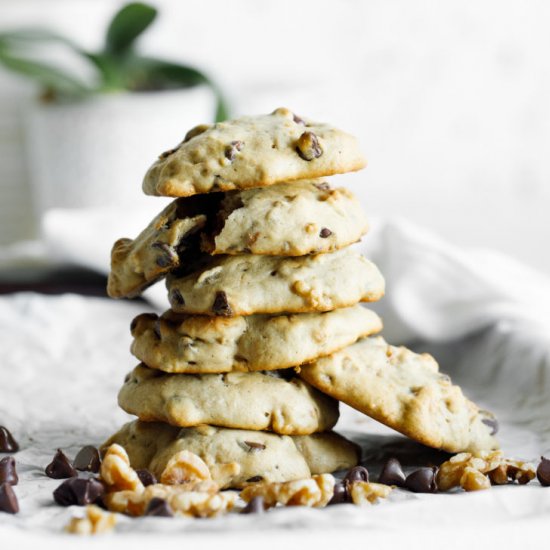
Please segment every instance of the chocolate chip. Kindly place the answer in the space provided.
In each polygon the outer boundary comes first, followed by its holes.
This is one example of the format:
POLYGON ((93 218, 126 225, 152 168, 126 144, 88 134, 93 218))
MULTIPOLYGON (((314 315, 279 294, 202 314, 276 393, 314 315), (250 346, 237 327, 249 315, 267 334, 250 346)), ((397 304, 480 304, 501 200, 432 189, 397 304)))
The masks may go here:
POLYGON ((315 183, 314 185, 317 189, 325 191, 330 190, 330 186, 329 183, 325 182, 320 182, 322 183, 315 183))
POLYGON ((250 500, 246 506, 241 510, 240 514, 261 514, 265 512, 265 507, 264 500, 262 496, 256 496, 250 500))
POLYGON ((365 467, 361 466, 356 466, 348 471, 344 479, 344 481, 351 483, 358 481, 362 481, 367 482, 369 481, 369 475, 368 471, 365 467))
POLYGON ((77 470, 82 471, 87 471, 95 473, 99 472, 100 467, 101 463, 100 455, 98 449, 91 445, 85 446, 79 451, 74 460, 74 465, 77 470))
POLYGON ((301 125, 306 126, 306 124, 304 120, 302 118, 295 114, 293 114, 293 121, 297 124, 301 125))
POLYGON ((176 289, 173 289, 170 293, 170 299, 171 303, 176 305, 179 306, 184 306, 185 304, 185 300, 182 295, 180 291, 176 289))
POLYGON ((96 503, 101 499, 105 492, 103 484, 98 480, 94 478, 87 479, 83 478, 71 478, 65 481, 54 490, 53 495, 55 502, 62 506, 81 505, 81 506, 96 503))
POLYGON ((165 151, 158 156, 159 160, 163 160, 168 157, 170 156, 177 151, 180 147, 179 145, 174 148, 165 151))
POLYGON ((399 487, 403 487, 406 479, 401 466, 400 462, 395 458, 391 458, 386 461, 383 467, 378 479, 378 483, 389 485, 394 485, 399 487))
POLYGON ((55 479, 64 479, 77 476, 77 472, 70 460, 63 452, 61 449, 58 449, 51 463, 45 468, 45 472, 48 477, 55 479))
POLYGON ((19 506, 17 498, 11 484, 7 483, 2 483, 0 486, 0 511, 11 514, 15 514, 19 512, 19 506))
POLYGON ((300 137, 297 142, 296 147, 296 151, 303 160, 310 161, 321 156, 323 152, 320 146, 317 136, 312 132, 306 131, 300 137))
POLYGON ((541 457, 541 461, 537 468, 536 472, 537 478, 542 486, 550 486, 550 459, 544 458, 546 457, 541 457))
POLYGON ((153 473, 146 469, 140 469, 135 471, 143 485, 146 486, 153 485, 157 483, 157 480, 153 473))
POLYGON ((11 453, 19 451, 19 445, 10 432, 6 427, 0 425, 0 452, 7 453, 11 453))
POLYGON ((347 480, 342 481, 338 482, 334 485, 334 489, 333 496, 327 505, 331 505, 351 502, 351 496, 349 492, 349 484, 347 480))
POLYGON ((158 266, 162 268, 165 268, 177 265, 179 262, 179 257, 174 248, 168 244, 160 241, 157 241, 153 243, 152 242, 151 247, 158 250, 162 253, 156 257, 155 261, 158 266))
POLYGON ((498 421, 495 417, 492 417, 488 418, 483 418, 481 422, 491 428, 491 430, 490 435, 494 435, 498 432, 499 426, 498 421))
POLYGON ((239 152, 243 149, 244 143, 241 141, 235 140, 237 141, 232 141, 226 148, 224 154, 227 159, 232 162, 234 161, 236 157, 238 152, 239 152))
POLYGON ((168 503, 164 499, 157 497, 153 497, 149 502, 145 510, 144 514, 145 516, 162 517, 173 517, 173 513, 168 503))
POLYGON ((257 451, 264 450, 266 449, 266 445, 257 442, 249 441, 244 441, 245 444, 249 447, 251 451, 257 451))
POLYGON ((253 483, 260 482, 264 480, 263 476, 257 475, 247 479, 246 482, 253 483))
POLYGON ((4 457, 0 462, 0 483, 7 483, 11 485, 17 485, 18 481, 18 476, 16 470, 16 465, 15 461, 13 457, 4 457))
POLYGON ((217 291, 214 302, 212 308, 213 314, 220 316, 230 316, 233 314, 233 310, 229 304, 226 293, 223 291, 217 291))
POLYGON ((184 143, 187 142, 193 138, 203 133, 210 128, 210 125, 206 124, 203 124, 196 126, 188 131, 185 136, 184 139, 184 143))
POLYGON ((433 493, 437 492, 436 473, 436 469, 434 468, 422 467, 408 475, 405 481, 404 487, 412 492, 421 493, 433 493))
POLYGON ((328 238, 331 234, 332 236, 332 232, 330 229, 323 227, 320 232, 319 235, 321 238, 328 238))

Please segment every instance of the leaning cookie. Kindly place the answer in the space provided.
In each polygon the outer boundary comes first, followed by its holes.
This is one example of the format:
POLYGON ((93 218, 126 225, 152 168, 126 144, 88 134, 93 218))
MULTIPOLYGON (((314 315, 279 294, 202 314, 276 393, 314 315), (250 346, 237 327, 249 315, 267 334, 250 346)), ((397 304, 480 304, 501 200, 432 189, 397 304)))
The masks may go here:
POLYGON ((113 442, 121 445, 127 452, 133 469, 148 469, 159 478, 170 458, 180 451, 187 450, 200 456, 210 469, 213 479, 223 488, 241 488, 250 483, 261 481, 275 482, 306 478, 313 474, 327 473, 352 467, 358 463, 360 450, 358 446, 334 432, 328 432, 305 436, 291 436, 279 435, 268 432, 219 428, 204 425, 196 428, 178 428, 162 423, 134 421, 127 424, 102 445, 103 453, 113 442))
POLYGON ((172 274, 166 279, 171 306, 174 312, 223 316, 250 315, 257 313, 298 313, 328 311, 353 305, 361 301, 367 302, 379 300, 384 294, 384 280, 376 266, 354 250, 347 248, 332 253, 298 257, 263 256, 253 255, 203 257, 193 272, 179 276, 172 274))
POLYGON ((465 397, 459 387, 452 384, 448 376, 440 373, 436 361, 428 354, 417 354, 403 347, 390 346, 380 337, 365 338, 346 348, 301 368, 300 376, 323 392, 347 404, 394 429, 428 446, 445 450, 452 453, 495 449, 499 446, 493 435, 496 430, 496 420, 492 414, 479 408, 465 397))
POLYGON ((221 193, 206 197, 202 196, 193 197, 186 201, 174 201, 161 211, 135 239, 123 238, 116 241, 111 252, 111 270, 109 274, 107 290, 109 296, 114 298, 133 297, 180 265, 180 255, 190 246, 190 241, 200 229, 206 225, 209 211, 215 207, 221 199, 221 193))
POLYGON ((323 313, 309 313, 285 315, 259 315, 228 317, 220 317, 177 314, 169 310, 160 317, 154 314, 141 314, 134 319, 131 325, 133 340, 131 348, 132 353, 149 367, 172 373, 204 374, 243 371, 273 370, 297 366, 334 352, 353 343, 361 337, 377 333, 382 329, 382 322, 376 313, 360 305, 356 305, 323 313))
POLYGON ((368 223, 360 203, 350 191, 344 188, 331 189, 326 182, 299 181, 291 183, 284 183, 265 188, 225 193, 217 217, 215 230, 209 235, 204 233, 203 247, 209 254, 240 254, 244 253, 291 256, 330 252, 347 246, 359 240, 368 231, 368 223))
POLYGON ((143 190, 146 194, 180 197, 209 192, 262 187, 286 181, 317 178, 361 169, 367 164, 359 149, 356 138, 329 125, 302 119, 285 108, 280 108, 268 115, 250 116, 211 125, 202 125, 190 130, 178 146, 162 154, 146 173, 143 183, 143 190))
POLYGON ((181 427, 190 427, 206 424, 222 427, 255 430, 266 430, 285 435, 304 435, 332 429, 338 419, 338 403, 295 376, 293 370, 287 370, 284 379, 277 370, 269 374, 259 372, 251 373, 207 374, 200 375, 180 374, 168 374, 139 365, 128 375, 118 395, 118 403, 122 409, 144 421, 160 421, 181 427))

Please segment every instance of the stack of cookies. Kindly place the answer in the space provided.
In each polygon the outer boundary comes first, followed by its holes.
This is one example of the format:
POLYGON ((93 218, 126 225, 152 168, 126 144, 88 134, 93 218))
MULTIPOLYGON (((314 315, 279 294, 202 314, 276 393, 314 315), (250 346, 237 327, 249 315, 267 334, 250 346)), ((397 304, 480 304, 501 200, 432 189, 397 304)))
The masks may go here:
POLYGON ((113 247, 108 292, 111 297, 133 297, 165 276, 171 308, 161 316, 145 312, 132 321, 132 352, 141 363, 128 375, 119 394, 119 406, 140 419, 126 425, 105 444, 122 444, 135 468, 147 468, 158 475, 173 455, 184 449, 200 455, 222 487, 239 487, 258 481, 285 481, 352 467, 359 461, 359 449, 332 430, 338 418, 339 400, 425 444, 452 452, 495 448, 496 419, 465 398, 429 356, 390 346, 377 335, 383 326, 377 314, 359 304, 381 299, 385 283, 377 267, 349 246, 366 234, 368 223, 356 198, 347 189, 331 187, 324 177, 360 169, 366 166, 355 138, 330 126, 303 119, 282 107, 271 114, 193 128, 178 147, 162 154, 146 174, 143 185, 145 194, 176 197, 135 239, 119 239, 113 247))

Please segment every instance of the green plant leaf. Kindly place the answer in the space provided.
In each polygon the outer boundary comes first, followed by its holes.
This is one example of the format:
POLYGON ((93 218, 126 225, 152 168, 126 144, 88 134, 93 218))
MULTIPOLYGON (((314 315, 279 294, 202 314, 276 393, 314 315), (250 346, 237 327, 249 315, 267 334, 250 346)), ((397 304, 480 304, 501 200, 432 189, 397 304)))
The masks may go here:
POLYGON ((42 85, 45 89, 53 92, 57 95, 79 96, 83 96, 87 94, 91 91, 85 84, 68 74, 58 68, 48 64, 15 56, 0 49, 0 63, 9 69, 17 73, 30 77, 42 85))
POLYGON ((55 42, 60 42, 72 48, 76 51, 81 52, 81 48, 74 42, 70 39, 57 33, 46 29, 29 27, 31 28, 25 28, 6 31, 0 33, 0 43, 4 44, 8 47, 17 47, 34 45, 34 43, 55 42))
POLYGON ((126 5, 117 12, 113 18, 108 28, 106 38, 106 51, 112 54, 119 55, 126 53, 132 48, 134 42, 141 33, 153 22, 157 15, 157 10, 153 7, 143 3, 131 3, 126 5))

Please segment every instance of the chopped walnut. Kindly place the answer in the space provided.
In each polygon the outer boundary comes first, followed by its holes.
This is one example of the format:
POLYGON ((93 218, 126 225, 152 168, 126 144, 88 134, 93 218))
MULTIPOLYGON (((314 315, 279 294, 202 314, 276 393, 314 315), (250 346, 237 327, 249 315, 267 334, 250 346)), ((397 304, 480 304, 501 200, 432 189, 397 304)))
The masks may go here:
POLYGON ((129 490, 138 492, 143 491, 144 487, 135 470, 131 468, 128 456, 124 448, 117 444, 113 444, 108 448, 101 464, 100 473, 100 478, 107 486, 107 492, 129 490))
POLYGON ((251 501, 255 497, 259 496, 263 497, 265 505, 268 508, 281 504, 285 506, 296 506, 325 507, 333 496, 335 481, 333 476, 329 474, 320 474, 308 479, 295 480, 286 482, 277 482, 271 483, 267 482, 259 483, 246 487, 241 493, 241 498, 247 502, 251 501))
POLYGON ((528 463, 505 458, 501 451, 482 451, 475 454, 469 453, 461 453, 454 456, 440 466, 437 476, 437 483, 440 491, 446 491, 459 486, 468 491, 481 490, 490 488, 491 484, 499 485, 508 483, 510 481, 516 481, 521 484, 527 483, 536 477, 534 466, 528 463))
POLYGON ((211 480, 212 478, 209 468, 199 456, 187 450, 182 450, 170 458, 160 477, 160 482, 163 484, 172 485, 205 480, 211 480))
POLYGON ((77 517, 73 517, 65 528, 65 531, 73 534, 86 535, 106 533, 112 531, 116 523, 116 515, 104 511, 96 505, 88 505, 85 509, 85 516, 81 518, 77 517))
POLYGON ((210 517, 231 509, 237 497, 235 493, 220 493, 218 484, 207 480, 187 483, 182 485, 168 485, 158 484, 147 486, 143 492, 123 491, 108 494, 105 498, 105 504, 109 510, 133 516, 142 516, 145 512, 150 501, 155 498, 159 498, 167 502, 173 512, 177 515, 190 515, 196 517, 210 517))
POLYGON ((350 484, 350 493, 353 504, 360 505, 373 504, 379 500, 377 499, 386 498, 394 488, 390 486, 378 483, 361 481, 357 481, 350 484))

